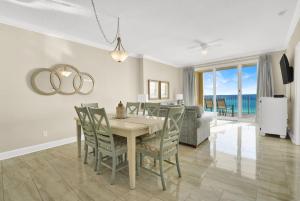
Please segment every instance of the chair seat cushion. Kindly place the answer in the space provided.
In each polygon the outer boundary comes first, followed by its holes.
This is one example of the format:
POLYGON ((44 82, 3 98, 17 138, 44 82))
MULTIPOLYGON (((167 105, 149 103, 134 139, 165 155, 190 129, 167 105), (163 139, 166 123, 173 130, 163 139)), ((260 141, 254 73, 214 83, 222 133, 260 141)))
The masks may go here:
POLYGON ((140 152, 149 152, 154 154, 158 154, 160 150, 160 146, 161 138, 160 136, 158 137, 153 137, 146 140, 145 139, 140 142, 137 146, 137 150, 140 152))
POLYGON ((142 141, 146 141, 156 137, 159 135, 159 132, 157 132, 155 133, 150 134, 150 133, 144 135, 137 138, 140 142, 142 141))
POLYGON ((161 155, 162 153, 163 157, 168 157, 168 156, 173 154, 176 153, 177 148, 176 144, 177 144, 176 142, 168 141, 168 139, 163 139, 166 140, 163 146, 163 150, 160 149, 161 137, 161 135, 156 136, 158 137, 150 138, 149 140, 143 141, 137 145, 137 152, 152 156, 153 157, 158 157, 160 153, 161 155))
POLYGON ((127 150, 127 139, 125 137, 119 136, 114 135, 113 138, 114 136, 114 141, 116 150, 122 149, 126 148, 127 150))
MULTIPOLYGON (((127 150, 127 141, 125 137, 121 137, 121 136, 114 135, 113 138, 114 136, 114 141, 115 149, 117 152, 123 150, 127 150)), ((107 143, 99 143, 99 148, 105 149, 107 151, 112 151, 111 146, 111 144, 107 143)))

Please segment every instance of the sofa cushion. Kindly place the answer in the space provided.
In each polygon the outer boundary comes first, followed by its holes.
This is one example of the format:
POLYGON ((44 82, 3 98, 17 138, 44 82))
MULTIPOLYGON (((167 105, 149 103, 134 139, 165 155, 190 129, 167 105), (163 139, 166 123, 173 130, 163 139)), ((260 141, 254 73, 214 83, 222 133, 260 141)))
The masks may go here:
POLYGON ((188 110, 195 110, 196 114, 197 114, 197 118, 201 118, 202 115, 204 111, 202 106, 186 106, 184 107, 188 110))

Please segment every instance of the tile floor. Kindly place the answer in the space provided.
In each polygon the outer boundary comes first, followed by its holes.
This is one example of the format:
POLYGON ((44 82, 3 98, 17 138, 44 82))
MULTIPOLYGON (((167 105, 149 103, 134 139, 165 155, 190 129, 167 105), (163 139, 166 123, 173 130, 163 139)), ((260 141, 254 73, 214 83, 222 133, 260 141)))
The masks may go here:
POLYGON ((197 149, 186 146, 180 146, 181 166, 183 178, 178 179, 175 166, 166 173, 167 191, 162 191, 160 178, 142 170, 141 175, 137 177, 137 188, 129 191, 127 169, 118 173, 116 182, 113 186, 109 184, 110 176, 110 171, 106 168, 102 175, 96 175, 93 169, 93 161, 91 156, 88 165, 84 165, 81 159, 77 158, 77 148, 75 143, 11 159, 0 161, 0 201, 101 201, 124 201, 128 200, 139 201, 171 201, 175 200, 192 201, 300 201, 300 146, 293 146, 289 140, 283 140, 276 137, 259 137, 256 126, 251 123, 243 123, 224 121, 218 121, 218 125, 212 128, 210 139, 201 144, 197 149))

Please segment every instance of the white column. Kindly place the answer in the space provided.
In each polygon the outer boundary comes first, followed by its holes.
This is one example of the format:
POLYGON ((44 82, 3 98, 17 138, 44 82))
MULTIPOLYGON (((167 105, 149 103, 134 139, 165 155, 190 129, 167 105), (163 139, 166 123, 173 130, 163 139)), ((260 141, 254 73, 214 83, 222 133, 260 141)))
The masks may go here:
POLYGON ((242 116, 242 66, 240 63, 237 68, 238 72, 238 84, 237 88, 238 92, 238 118, 241 118, 242 116))
POLYGON ((294 71, 294 83, 290 83, 295 87, 291 88, 294 90, 294 95, 292 92, 291 97, 292 102, 291 100, 292 115, 289 115, 293 117, 292 122, 292 132, 290 135, 291 138, 293 143, 299 145, 300 145, 300 81, 299 83, 300 75, 300 42, 296 45, 295 52, 294 71))
POLYGON ((216 69, 214 66, 213 71, 213 97, 214 111, 215 113, 217 110, 216 104, 217 106, 216 97, 216 69))

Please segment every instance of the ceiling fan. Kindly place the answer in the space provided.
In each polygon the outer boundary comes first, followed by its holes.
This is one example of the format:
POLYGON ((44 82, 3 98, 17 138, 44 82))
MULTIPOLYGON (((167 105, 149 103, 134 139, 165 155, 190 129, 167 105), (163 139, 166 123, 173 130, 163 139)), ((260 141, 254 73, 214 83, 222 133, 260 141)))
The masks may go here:
POLYGON ((212 41, 206 42, 204 42, 200 40, 196 39, 195 41, 194 39, 194 43, 198 44, 193 46, 192 46, 187 49, 192 50, 201 50, 201 52, 204 56, 205 55, 208 53, 208 49, 212 48, 210 47, 215 47, 223 45, 221 43, 221 41, 224 39, 217 39, 212 41))

